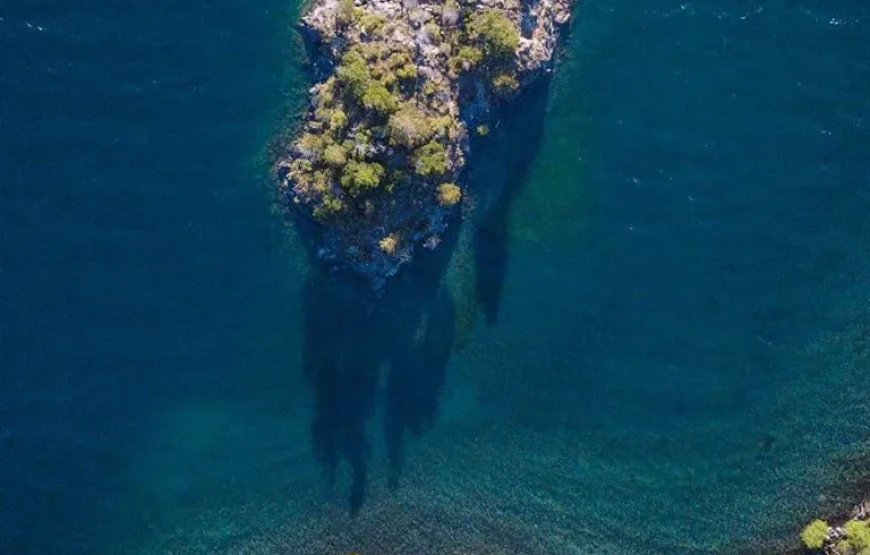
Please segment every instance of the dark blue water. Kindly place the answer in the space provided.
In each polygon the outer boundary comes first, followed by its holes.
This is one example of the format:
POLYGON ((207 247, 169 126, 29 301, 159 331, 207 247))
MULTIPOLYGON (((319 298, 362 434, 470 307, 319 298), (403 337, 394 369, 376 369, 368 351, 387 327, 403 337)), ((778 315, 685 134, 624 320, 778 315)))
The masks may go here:
POLYGON ((276 1, 127 4, 92 0, 74 6, 10 1, 0 6, 0 208, 2 231, 2 350, 0 354, 0 554, 221 553, 696 553, 736 551, 762 539, 788 538, 809 515, 841 500, 835 461, 862 448, 870 433, 870 247, 870 11, 862 2, 585 2, 579 6, 558 73, 528 93, 475 150, 467 177, 476 190, 476 206, 437 256, 421 260, 376 301, 313 267, 302 244, 273 205, 266 147, 304 100, 303 48, 291 29, 300 7, 276 1))

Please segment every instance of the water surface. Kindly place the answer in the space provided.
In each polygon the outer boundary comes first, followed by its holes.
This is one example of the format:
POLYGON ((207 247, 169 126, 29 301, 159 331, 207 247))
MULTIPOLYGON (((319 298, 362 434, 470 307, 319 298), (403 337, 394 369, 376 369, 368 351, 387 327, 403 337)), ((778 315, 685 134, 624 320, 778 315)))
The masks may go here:
POLYGON ((556 76, 533 87, 475 149, 468 176, 477 204, 441 251, 404 272, 379 301, 317 269, 272 203, 265 151, 279 120, 300 108, 307 85, 302 46, 290 29, 300 7, 278 1, 127 5, 91 0, 74 9, 20 2, 0 7, 2 155, 3 322, 0 391, 0 554, 301 553, 699 553, 735 551, 758 538, 788 537, 804 518, 833 500, 831 461, 868 438, 870 173, 870 12, 861 2, 644 3, 590 1, 580 4, 556 76))

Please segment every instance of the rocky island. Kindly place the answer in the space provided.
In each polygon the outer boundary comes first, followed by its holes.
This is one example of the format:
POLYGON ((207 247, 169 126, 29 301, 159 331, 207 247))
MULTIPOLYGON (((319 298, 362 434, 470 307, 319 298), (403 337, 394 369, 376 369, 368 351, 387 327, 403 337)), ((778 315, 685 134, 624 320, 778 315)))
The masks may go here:
POLYGON ((572 0, 370 0, 316 0, 300 23, 311 50, 316 83, 310 90, 311 104, 299 133, 281 155, 276 166, 282 197, 295 212, 318 223, 317 256, 331 265, 354 270, 379 287, 404 264, 411 260, 416 248, 436 249, 450 219, 467 194, 460 177, 469 155, 469 133, 485 135, 492 110, 516 97, 527 84, 550 70, 560 28, 569 20, 572 0))

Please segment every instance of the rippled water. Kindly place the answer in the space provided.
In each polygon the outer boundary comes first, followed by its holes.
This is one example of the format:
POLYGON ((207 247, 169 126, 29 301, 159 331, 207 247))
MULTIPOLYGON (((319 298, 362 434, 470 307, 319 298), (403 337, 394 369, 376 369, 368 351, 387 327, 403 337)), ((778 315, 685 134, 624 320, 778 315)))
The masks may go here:
POLYGON ((477 204, 441 251, 399 277, 380 301, 313 268, 301 244, 272 206, 266 149, 284 115, 299 110, 307 84, 302 45, 290 29, 300 8, 275 1, 129 5, 90 0, 75 7, 19 2, 0 5, 0 91, 3 324, 0 384, 0 554, 124 554, 679 553, 736 552, 762 539, 788 539, 807 516, 841 500, 833 463, 869 438, 870 324, 870 10, 860 2, 585 2, 580 4, 556 75, 534 87, 474 149, 469 178, 477 204))

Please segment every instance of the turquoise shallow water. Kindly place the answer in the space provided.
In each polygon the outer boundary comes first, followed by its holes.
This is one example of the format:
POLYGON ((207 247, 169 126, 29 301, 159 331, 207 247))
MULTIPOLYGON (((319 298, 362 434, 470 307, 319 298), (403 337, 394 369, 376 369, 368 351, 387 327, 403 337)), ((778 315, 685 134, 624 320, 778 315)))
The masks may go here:
POLYGON ((0 554, 28 554, 541 553, 731 553, 761 538, 788 538, 811 513, 837 503, 832 462, 869 438, 870 226, 870 12, 861 2, 654 3, 590 2, 580 4, 556 75, 528 92, 474 152, 468 175, 477 204, 441 251, 400 276, 380 301, 316 270, 272 203, 265 150, 284 114, 299 109, 306 85, 302 47, 291 30, 299 7, 275 1, 124 5, 92 0, 75 8, 19 2, 0 6, 2 161, 2 372, 0 376, 0 554))

